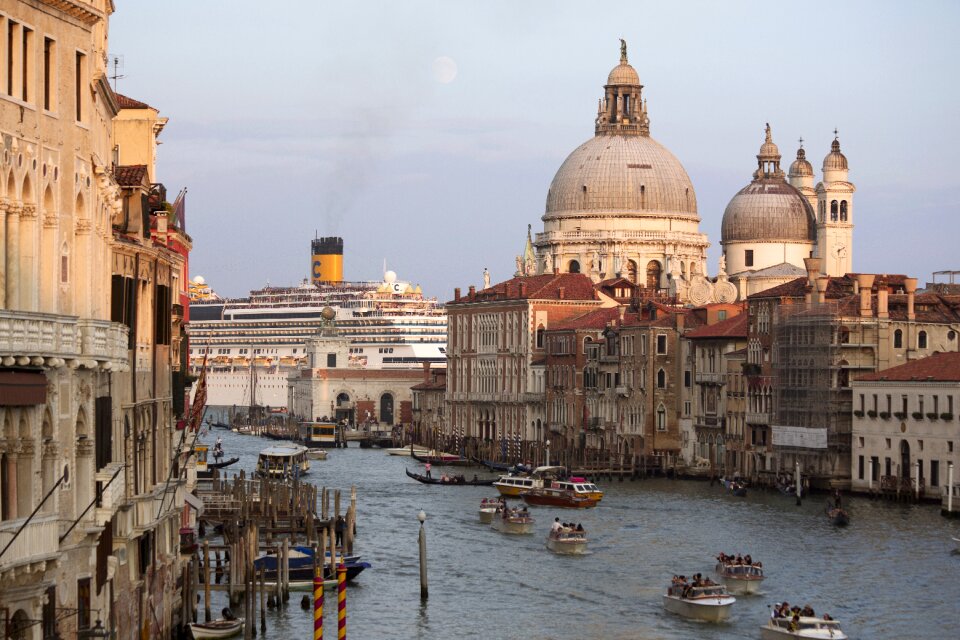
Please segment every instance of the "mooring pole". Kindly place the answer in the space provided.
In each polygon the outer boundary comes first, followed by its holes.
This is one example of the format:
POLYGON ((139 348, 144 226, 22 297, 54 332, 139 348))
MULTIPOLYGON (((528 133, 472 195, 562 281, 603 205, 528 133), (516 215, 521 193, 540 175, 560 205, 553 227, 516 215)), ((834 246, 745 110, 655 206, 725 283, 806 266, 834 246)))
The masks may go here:
POLYGON ((426 537, 424 525, 426 518, 425 512, 422 509, 417 516, 420 522, 419 539, 420 578, 420 582, 421 600, 426 600, 428 596, 427 567, 427 560, 426 537))

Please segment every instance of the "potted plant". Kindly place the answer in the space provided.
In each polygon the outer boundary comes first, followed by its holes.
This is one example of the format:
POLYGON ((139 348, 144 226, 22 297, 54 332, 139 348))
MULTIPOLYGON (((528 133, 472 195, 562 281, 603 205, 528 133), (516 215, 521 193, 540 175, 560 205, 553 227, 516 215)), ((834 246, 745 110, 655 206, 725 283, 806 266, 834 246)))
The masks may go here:
POLYGON ((857 418, 862 418, 864 415, 864 411, 860 410, 854 410, 853 413, 857 418))
POLYGON ((885 420, 889 420, 891 416, 891 412, 884 411, 879 413, 879 417, 885 420))
POLYGON ((922 412, 918 411, 914 411, 911 415, 913 419, 918 420, 922 420, 924 416, 922 412))
POLYGON ((939 414, 935 412, 929 412, 925 415, 929 420, 934 421, 938 419, 939 418, 939 414))
POLYGON ((945 421, 949 421, 953 419, 953 414, 948 412, 945 412, 940 414, 940 419, 944 420, 945 421))
POLYGON ((907 413, 903 411, 899 411, 894 413, 894 415, 897 419, 902 420, 903 420, 907 417, 907 413))
POLYGON ((869 410, 868 409, 867 414, 870 418, 876 418, 878 414, 877 415, 877 411, 873 410, 869 410))

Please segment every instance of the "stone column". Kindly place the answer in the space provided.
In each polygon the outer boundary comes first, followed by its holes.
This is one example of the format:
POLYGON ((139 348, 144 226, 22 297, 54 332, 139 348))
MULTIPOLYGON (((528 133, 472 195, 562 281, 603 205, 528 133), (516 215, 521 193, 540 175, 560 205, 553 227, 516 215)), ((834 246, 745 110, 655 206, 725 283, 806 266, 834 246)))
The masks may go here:
POLYGON ((0 309, 6 308, 6 229, 7 207, 7 200, 0 200, 0 231, 3 231, 4 236, 0 241, 0 309))
POLYGON ((20 205, 13 204, 8 206, 6 242, 7 246, 6 257, 6 268, 5 272, 6 278, 6 308, 15 309, 19 308, 19 276, 20 268, 19 243, 20 205))
POLYGON ((7 452, 7 493, 5 500, 8 507, 8 519, 14 519, 18 518, 18 499, 17 478, 18 474, 17 465, 17 461, 18 455, 16 451, 16 447, 7 452))

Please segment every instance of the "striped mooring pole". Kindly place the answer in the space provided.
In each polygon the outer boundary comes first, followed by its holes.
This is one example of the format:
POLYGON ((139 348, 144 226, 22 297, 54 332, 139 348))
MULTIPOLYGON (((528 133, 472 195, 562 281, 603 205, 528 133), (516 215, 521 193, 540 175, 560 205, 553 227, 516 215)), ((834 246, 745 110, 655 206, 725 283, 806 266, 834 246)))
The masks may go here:
POLYGON ((324 581, 321 568, 316 570, 313 581, 314 597, 314 640, 323 640, 323 615, 324 593, 324 581))
POLYGON ((338 640, 346 640, 346 567, 340 563, 337 567, 338 608, 338 640))

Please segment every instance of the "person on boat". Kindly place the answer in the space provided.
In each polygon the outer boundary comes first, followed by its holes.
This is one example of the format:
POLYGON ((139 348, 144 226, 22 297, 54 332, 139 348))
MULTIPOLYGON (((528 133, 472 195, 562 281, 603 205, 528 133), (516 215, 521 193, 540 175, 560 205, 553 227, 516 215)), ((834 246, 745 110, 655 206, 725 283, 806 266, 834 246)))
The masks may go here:
POLYGON ((584 532, 584 530, 581 523, 578 523, 576 529, 577 532, 584 532))
POLYGON ((833 620, 832 616, 829 615, 831 614, 826 613, 822 616, 822 620, 827 621, 831 621, 833 620))
POLYGON ((344 517, 342 515, 337 517, 334 528, 335 528, 335 546, 342 546, 343 531, 346 525, 344 517))
POLYGON ((744 559, 744 564, 748 565, 752 565, 752 560, 751 556, 748 554, 744 556, 743 561, 744 559))
POLYGON ((836 509, 842 509, 842 500, 841 495, 839 489, 835 489, 833 494, 834 500, 834 504, 836 509))
POLYGON ((551 526, 551 532, 552 534, 556 534, 562 529, 559 517, 556 517, 555 520, 551 526))
POLYGON ((815 613, 813 608, 807 603, 800 611, 800 615, 803 617, 815 617, 815 613))
POLYGON ((428 461, 425 465, 425 477, 428 478, 432 478, 431 473, 431 465, 428 461))
POLYGON ((800 627, 800 617, 799 613, 793 613, 793 615, 789 627, 790 631, 799 631, 800 627))

